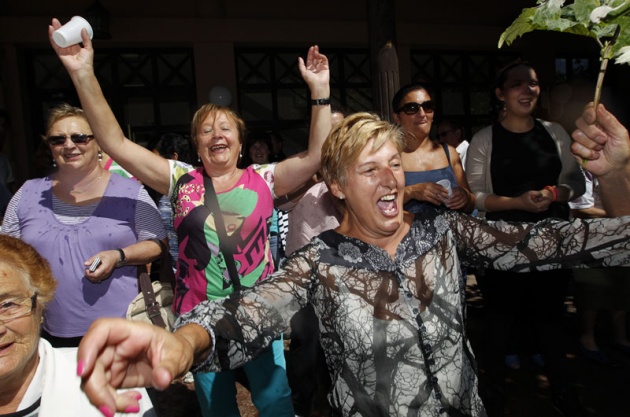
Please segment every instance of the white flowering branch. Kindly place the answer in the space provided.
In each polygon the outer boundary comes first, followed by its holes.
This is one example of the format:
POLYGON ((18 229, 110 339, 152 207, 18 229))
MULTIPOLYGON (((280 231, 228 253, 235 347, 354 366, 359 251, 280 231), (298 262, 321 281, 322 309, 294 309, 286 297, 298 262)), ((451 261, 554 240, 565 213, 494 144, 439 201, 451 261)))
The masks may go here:
POLYGON ((537 0, 537 7, 524 9, 517 19, 504 31, 499 40, 499 48, 505 43, 509 45, 516 39, 526 33, 536 30, 544 30, 557 31, 591 37, 597 42, 600 48, 600 57, 601 63, 595 93, 594 103, 599 103, 605 72, 610 59, 615 58, 615 64, 630 64, 630 0, 575 0, 572 4, 565 5, 565 0, 537 0))

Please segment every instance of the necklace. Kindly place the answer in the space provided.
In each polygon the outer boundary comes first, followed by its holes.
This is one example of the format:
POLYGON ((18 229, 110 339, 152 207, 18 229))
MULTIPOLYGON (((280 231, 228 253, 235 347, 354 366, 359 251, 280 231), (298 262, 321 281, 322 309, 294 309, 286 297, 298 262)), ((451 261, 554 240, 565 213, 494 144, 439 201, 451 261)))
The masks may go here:
MULTIPOLYGON (((100 180, 103 177, 105 170, 101 171, 100 175, 91 181, 80 190, 71 189, 66 192, 71 195, 81 194, 83 193, 90 189, 92 185, 93 185, 100 180)), ((58 181, 58 185, 61 185, 61 182, 58 181)))

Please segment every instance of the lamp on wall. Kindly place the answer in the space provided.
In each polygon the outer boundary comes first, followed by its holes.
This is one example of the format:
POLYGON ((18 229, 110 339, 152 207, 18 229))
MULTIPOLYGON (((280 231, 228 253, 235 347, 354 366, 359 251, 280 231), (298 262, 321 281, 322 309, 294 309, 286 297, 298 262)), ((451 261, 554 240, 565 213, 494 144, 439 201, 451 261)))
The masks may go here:
POLYGON ((86 10, 86 18, 92 27, 94 34, 93 39, 111 39, 110 28, 110 12, 102 6, 99 0, 95 0, 86 10))

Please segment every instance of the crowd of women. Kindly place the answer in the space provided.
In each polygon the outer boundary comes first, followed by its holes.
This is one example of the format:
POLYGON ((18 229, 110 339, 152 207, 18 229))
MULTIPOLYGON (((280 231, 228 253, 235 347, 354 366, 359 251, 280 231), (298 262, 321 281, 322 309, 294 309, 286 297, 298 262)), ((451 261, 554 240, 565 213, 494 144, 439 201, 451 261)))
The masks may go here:
MULTIPOLYGON (((508 353, 508 340, 525 302, 536 302, 540 309, 530 322, 554 388, 554 404, 568 416, 580 413, 556 339, 568 269, 628 265, 630 221, 624 218, 569 219, 568 202, 584 193, 584 177, 576 158, 600 180, 603 202, 611 216, 630 214, 630 209, 613 187, 627 188, 627 134, 604 108, 588 109, 579 121, 572 150, 569 135, 559 126, 533 117, 540 90, 534 68, 520 61, 500 71, 496 92, 501 104, 499 120, 473 137, 464 166, 456 148, 430 138, 435 106, 429 91, 419 83, 403 86, 393 98, 394 125, 371 113, 356 113, 332 124, 328 59, 313 45, 297 66, 311 93, 312 111, 307 150, 270 164, 271 141, 257 136, 245 146, 246 124, 233 109, 212 104, 202 105, 192 118, 190 139, 199 167, 187 163, 184 148, 160 146, 153 152, 125 138, 94 75, 92 42, 84 31, 83 44, 62 48, 50 42, 77 89, 82 109, 63 104, 51 112, 43 140, 51 154, 54 171, 50 176, 28 181, 9 202, 2 229, 0 267, 0 381, 0 415, 87 415, 88 399, 96 406, 90 412, 111 416, 117 413, 155 413, 143 392, 124 389, 143 386, 163 389, 192 369, 196 394, 204 416, 238 416, 235 369, 243 370, 260 416, 295 416, 282 341, 296 312, 309 307, 319 328, 319 340, 330 376, 328 398, 331 415, 391 416, 396 415, 502 416, 504 407, 502 358, 508 353), (318 195, 336 203, 339 222, 297 249, 277 269, 271 240, 275 199, 302 189, 317 173, 324 179, 318 195), (177 247, 174 313, 179 319, 175 332, 121 319, 138 291, 137 270, 159 258, 167 240, 177 247), (482 285, 489 313, 482 362, 487 375, 480 389, 475 359, 465 331, 465 267, 483 271, 482 285), (76 385, 71 402, 62 403, 49 385, 54 379, 76 385), (163 195, 160 207, 171 207, 173 218, 163 220, 143 184, 163 195), (102 151, 135 178, 128 180, 103 168, 102 151), (79 346, 77 359, 55 348, 79 346), (599 127, 594 125, 593 110, 599 111, 599 127), (78 377, 68 372, 76 366, 78 377)), ((54 18, 48 36, 61 25, 54 18)))

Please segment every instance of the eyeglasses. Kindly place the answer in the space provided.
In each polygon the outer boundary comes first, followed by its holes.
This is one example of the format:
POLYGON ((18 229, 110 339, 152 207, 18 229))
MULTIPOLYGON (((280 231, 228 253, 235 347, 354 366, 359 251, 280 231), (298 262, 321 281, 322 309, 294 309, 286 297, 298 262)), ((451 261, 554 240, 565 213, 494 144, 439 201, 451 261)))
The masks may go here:
POLYGON ((395 113, 403 112, 408 115, 414 115, 418 113, 421 107, 425 113, 433 113, 435 109, 435 104, 431 99, 422 103, 410 102, 405 104, 398 109, 395 113))
POLYGON ((72 134, 70 135, 61 135, 49 136, 45 139, 47 143, 52 146, 57 146, 61 145, 65 143, 67 137, 69 137, 74 144, 87 144, 90 140, 94 138, 94 135, 82 134, 72 134))
POLYGON ((30 297, 24 297, 9 299, 0 302, 0 322, 5 323, 28 315, 35 309, 37 302, 37 292, 30 297))
POLYGON ((442 132, 439 132, 436 134, 437 138, 441 138, 446 136, 448 134, 452 132, 453 132, 452 128, 451 130, 447 130, 442 132))

